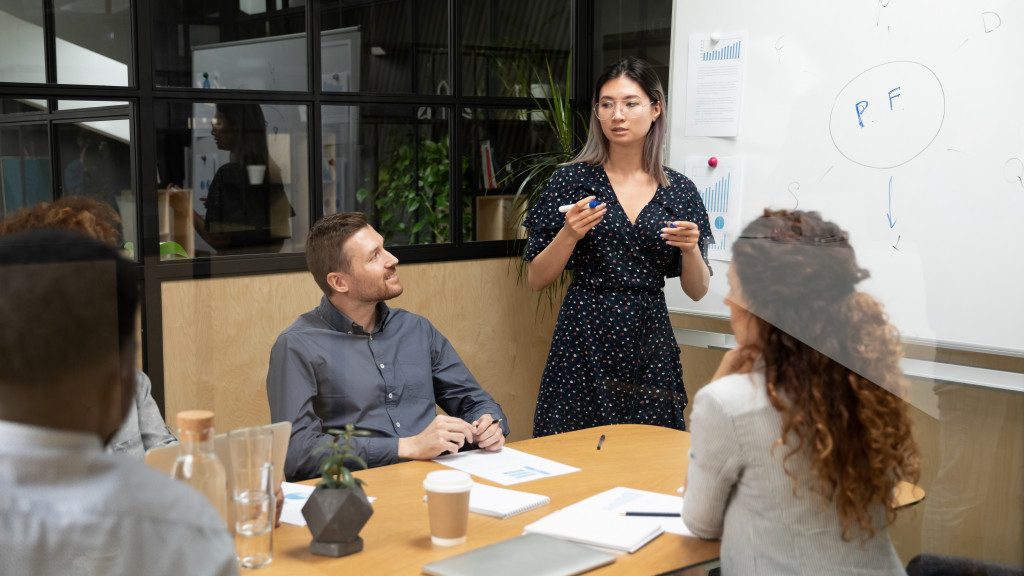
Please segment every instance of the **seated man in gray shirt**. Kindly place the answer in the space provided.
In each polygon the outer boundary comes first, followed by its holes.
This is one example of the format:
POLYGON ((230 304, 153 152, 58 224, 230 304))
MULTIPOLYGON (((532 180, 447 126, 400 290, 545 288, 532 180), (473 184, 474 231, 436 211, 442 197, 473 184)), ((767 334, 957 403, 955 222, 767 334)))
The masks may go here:
POLYGON ((371 436, 353 438, 358 453, 371 467, 395 463, 401 460, 429 459, 472 443, 482 449, 499 450, 508 431, 500 406, 482 389, 444 336, 425 318, 400 309, 389 308, 383 301, 399 296, 404 291, 396 270, 398 260, 384 248, 383 239, 368 223, 363 213, 343 213, 326 216, 313 226, 306 241, 307 266, 325 295, 318 307, 300 317, 280 335, 272 348, 266 388, 273 422, 292 421, 292 433, 285 465, 286 478, 295 482, 319 476, 320 464, 328 453, 313 451, 331 440, 326 430, 352 424, 371 432, 371 436), (437 404, 450 416, 436 414, 437 404))

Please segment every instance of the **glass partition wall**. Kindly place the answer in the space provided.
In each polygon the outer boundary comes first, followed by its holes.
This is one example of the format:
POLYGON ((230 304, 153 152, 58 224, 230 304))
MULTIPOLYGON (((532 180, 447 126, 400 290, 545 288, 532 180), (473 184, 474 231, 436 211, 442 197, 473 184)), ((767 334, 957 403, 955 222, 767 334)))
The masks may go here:
MULTIPOLYGON (((567 95, 578 109, 579 86, 590 81, 588 46, 590 2, 574 0, 241 0, 145 2, 134 0, 11 0, 0 5, 0 211, 5 214, 65 196, 90 195, 110 205, 120 219, 121 245, 137 260, 147 302, 143 311, 144 361, 160 398, 162 364, 160 292, 161 282, 207 276, 272 273, 305 269, 304 242, 311 224, 322 215, 349 210, 363 210, 405 262, 508 256, 520 249, 523 236, 511 200, 519 183, 510 170, 515 160, 552 148, 557 141, 543 117, 552 95, 567 95)), ((569 128, 582 135, 582 121, 569 128)))

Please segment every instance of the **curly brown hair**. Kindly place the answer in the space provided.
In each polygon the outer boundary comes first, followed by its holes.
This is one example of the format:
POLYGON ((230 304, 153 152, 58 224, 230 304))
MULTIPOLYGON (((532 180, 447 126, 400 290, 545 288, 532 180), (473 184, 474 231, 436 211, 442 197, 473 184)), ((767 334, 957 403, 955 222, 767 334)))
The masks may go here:
MULTIPOLYGON (((875 536, 869 506, 879 502, 885 506, 887 526, 895 520, 895 486, 902 478, 916 483, 920 473, 920 458, 906 404, 898 395, 904 384, 899 362, 903 352, 898 331, 890 324, 881 304, 869 295, 855 290, 855 284, 869 276, 867 271, 859 267, 847 233, 815 212, 765 211, 764 215, 748 225, 733 247, 733 262, 747 308, 755 317, 760 353, 765 363, 768 392, 772 404, 782 415, 782 431, 776 446, 789 444, 782 466, 797 453, 805 453, 818 483, 810 489, 835 502, 846 541, 859 532, 865 541, 875 536)), ((797 478, 786 468, 796 491, 797 478)))
POLYGON ((120 219, 116 211, 107 203, 89 196, 65 196, 51 203, 41 203, 24 209, 0 221, 0 237, 29 229, 48 228, 77 231, 99 240, 115 246, 119 244, 119 235, 120 219))

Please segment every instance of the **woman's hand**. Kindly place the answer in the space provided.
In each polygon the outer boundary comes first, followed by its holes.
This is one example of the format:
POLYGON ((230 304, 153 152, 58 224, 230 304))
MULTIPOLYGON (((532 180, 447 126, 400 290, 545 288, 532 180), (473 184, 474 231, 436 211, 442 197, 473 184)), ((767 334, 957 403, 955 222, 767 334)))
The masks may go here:
POLYGON ((661 238, 665 240, 667 244, 678 248, 684 253, 693 251, 697 248, 700 237, 700 233, 699 229, 695 223, 684 221, 674 221, 670 222, 666 222, 666 227, 661 229, 661 238))
POLYGON ((755 361, 759 354, 757 350, 749 346, 741 346, 728 351, 722 359, 712 379, 716 380, 732 374, 742 374, 751 372, 755 361))
POLYGON ((566 215, 563 228, 576 242, 587 234, 586 233, 600 222, 607 211, 607 207, 606 203, 602 203, 593 208, 587 207, 590 201, 595 200, 595 196, 589 196, 574 204, 566 215))

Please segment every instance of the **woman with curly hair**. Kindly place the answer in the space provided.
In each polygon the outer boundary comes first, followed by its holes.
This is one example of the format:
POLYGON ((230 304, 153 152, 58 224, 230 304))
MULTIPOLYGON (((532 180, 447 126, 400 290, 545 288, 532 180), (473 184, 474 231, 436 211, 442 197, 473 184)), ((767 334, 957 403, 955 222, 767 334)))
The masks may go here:
MULTIPOLYGON (((51 203, 42 203, 31 206, 0 220, 0 237, 27 230, 46 228, 74 231, 115 246, 119 245, 121 221, 117 213, 108 203, 90 196, 64 196, 51 203)), ((142 460, 149 449, 177 444, 178 440, 166 425, 157 405, 151 394, 151 380, 143 372, 136 370, 135 379, 136 389, 135 402, 130 408, 121 427, 109 441, 106 448, 108 452, 125 454, 142 460)))
POLYGON ((725 355, 711 383, 696 394, 691 420, 691 446, 683 519, 697 537, 722 540, 722 565, 724 574, 905 574, 886 530, 895 518, 894 488, 901 479, 916 482, 919 475, 919 457, 905 403, 898 395, 903 383, 899 362, 902 352, 899 336, 876 299, 854 288, 869 273, 858 266, 846 232, 812 212, 767 212, 749 225, 734 245, 726 299, 738 347, 725 355))
POLYGON ((11 234, 25 230, 43 228, 51 228, 77 231, 96 239, 117 246, 119 242, 121 221, 117 213, 108 203, 89 196, 65 196, 51 203, 42 203, 31 206, 0 220, 0 235, 11 234))

